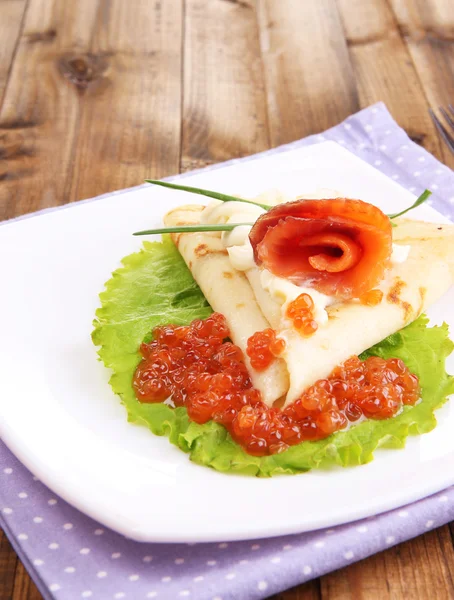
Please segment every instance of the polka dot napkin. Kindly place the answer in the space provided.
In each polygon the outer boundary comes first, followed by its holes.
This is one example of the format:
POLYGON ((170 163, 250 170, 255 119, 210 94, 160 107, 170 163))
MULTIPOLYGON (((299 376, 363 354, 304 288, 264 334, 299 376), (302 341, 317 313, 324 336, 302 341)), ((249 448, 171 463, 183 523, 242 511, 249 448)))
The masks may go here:
MULTIPOLYGON (((166 599, 191 598, 199 600, 246 600, 261 599, 360 559, 446 523, 454 519, 454 487, 406 507, 358 522, 316 532, 257 541, 201 544, 146 544, 134 542, 100 526, 57 497, 36 479, 0 441, 0 522, 44 597, 68 600, 85 598, 102 599, 166 599)), ((316 135, 267 152, 276 153, 326 140, 336 141, 416 194, 429 187, 434 193, 429 202, 443 214, 454 218, 454 173, 409 139, 393 120, 383 104, 377 104, 350 117, 344 122, 321 135, 316 135)))

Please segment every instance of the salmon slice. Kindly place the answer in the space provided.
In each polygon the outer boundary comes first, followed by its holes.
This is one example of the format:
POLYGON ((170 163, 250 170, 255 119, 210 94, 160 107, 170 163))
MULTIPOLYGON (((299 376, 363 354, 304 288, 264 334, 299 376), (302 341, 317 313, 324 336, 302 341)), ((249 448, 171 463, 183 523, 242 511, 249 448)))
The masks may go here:
POLYGON ((392 226, 389 218, 375 206, 360 200, 340 198, 321 200, 305 199, 278 205, 261 216, 253 226, 249 237, 254 253, 256 263, 276 275, 290 280, 298 285, 309 285, 322 293, 342 299, 357 298, 377 285, 383 278, 385 270, 389 265, 392 248, 392 226))

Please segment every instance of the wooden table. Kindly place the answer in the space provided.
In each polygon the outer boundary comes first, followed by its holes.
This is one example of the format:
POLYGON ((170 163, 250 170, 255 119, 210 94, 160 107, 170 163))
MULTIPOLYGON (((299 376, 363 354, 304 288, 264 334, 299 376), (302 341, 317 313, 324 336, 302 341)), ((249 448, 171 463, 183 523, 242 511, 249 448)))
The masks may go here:
MULTIPOLYGON (((454 0, 216 0, 0 0, 0 220, 141 183, 145 177, 157 178, 261 151, 323 130, 373 102, 383 100, 410 137, 453 168, 454 160, 438 137, 426 109, 454 101, 454 0)), ((435 599, 454 599, 454 526, 447 526, 275 597, 282 600, 435 599)), ((0 600, 38 600, 40 596, 4 536, 0 540, 0 600)))

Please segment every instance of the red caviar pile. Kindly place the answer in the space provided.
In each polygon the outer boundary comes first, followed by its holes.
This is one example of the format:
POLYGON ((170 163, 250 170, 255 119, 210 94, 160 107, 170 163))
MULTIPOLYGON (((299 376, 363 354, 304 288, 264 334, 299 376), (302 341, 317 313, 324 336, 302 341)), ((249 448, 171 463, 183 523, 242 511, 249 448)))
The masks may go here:
POLYGON ((285 341, 276 337, 276 333, 274 329, 269 328, 254 334, 248 339, 246 352, 250 359, 251 366, 258 371, 264 370, 272 363, 274 359, 282 353, 285 348, 285 341))
POLYGON ((170 397, 176 406, 186 406, 190 420, 203 424, 212 419, 226 427, 233 437, 249 454, 260 456, 281 452, 302 441, 322 439, 364 416, 369 418, 382 419, 395 415, 404 404, 413 404, 421 397, 418 380, 399 359, 385 360, 374 356, 362 362, 358 357, 353 357, 334 370, 329 378, 318 381, 295 402, 283 411, 267 407, 261 400, 260 392, 253 388, 239 348, 227 340, 229 332, 224 316, 215 313, 205 320, 195 320, 188 326, 160 326, 153 330, 154 341, 141 345, 142 360, 136 369, 133 384, 139 402, 162 402, 170 397))
POLYGON ((296 299, 289 303, 286 312, 286 316, 292 321, 295 328, 302 334, 308 336, 312 335, 316 331, 318 327, 317 323, 314 319, 313 310, 314 312, 314 303, 312 298, 307 292, 299 295, 296 299))

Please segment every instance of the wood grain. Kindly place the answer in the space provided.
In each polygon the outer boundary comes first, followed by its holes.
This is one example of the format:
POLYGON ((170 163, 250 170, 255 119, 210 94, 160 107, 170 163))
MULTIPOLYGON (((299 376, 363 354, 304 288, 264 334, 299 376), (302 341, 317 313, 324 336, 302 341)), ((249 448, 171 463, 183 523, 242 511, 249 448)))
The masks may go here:
POLYGON ((265 67, 269 116, 270 139, 273 146, 292 141, 335 125, 359 108, 359 100, 344 35, 335 0, 318 0, 314 2, 302 2, 298 0, 279 2, 272 0, 259 0, 259 13, 263 58, 265 67))
POLYGON ((257 23, 253 0, 234 2, 223 0, 186 0, 184 59, 184 97, 181 168, 186 170, 264 150, 269 147, 264 84, 257 23))
POLYGON ((10 600, 13 591, 17 565, 19 561, 4 532, 0 528, 0 600, 10 600))
POLYGON ((360 106, 367 106, 378 101, 384 101, 393 116, 414 141, 421 144, 429 151, 441 157, 440 144, 427 110, 427 100, 407 47, 400 35, 399 27, 393 12, 385 0, 337 0, 358 87, 360 106))
POLYGON ((317 579, 298 586, 285 591, 275 595, 268 600, 320 600, 322 599, 320 587, 320 580, 317 579))
POLYGON ((322 600, 367 600, 372 599, 389 600, 400 599, 405 600, 426 599, 449 600, 454 597, 454 579, 453 575, 454 553, 448 527, 443 527, 352 565, 323 577, 321 581, 322 600))
POLYGON ((11 600, 43 600, 42 596, 34 583, 29 576, 22 563, 18 561, 14 582, 14 587, 11 600))
POLYGON ((27 0, 3 0, 0 6, 0 41, 0 107, 1 107, 3 95, 9 75, 18 40, 20 34, 27 2, 27 0))
POLYGON ((0 154, 3 158, 0 168, 0 219, 48 206, 65 203, 65 189, 70 171, 72 152, 80 114, 80 94, 77 86, 67 78, 77 70, 78 64, 67 60, 69 56, 81 56, 88 52, 96 20, 98 4, 96 0, 80 0, 76 3, 59 0, 30 0, 22 34, 9 80, 0 114, 0 154))
MULTIPOLYGON (((408 47, 425 93, 433 109, 437 111, 440 105, 444 106, 454 102, 454 8, 452 0, 390 0, 401 32, 408 47)), ((445 145, 442 144, 442 158, 449 167, 454 168, 454 158, 445 145)))
POLYGON ((83 58, 88 69, 93 68, 93 77, 83 87, 79 86, 81 109, 77 141, 74 147, 74 168, 70 170, 70 185, 66 199, 76 200, 118 189, 141 184, 145 178, 161 178, 179 171, 180 157, 182 38, 183 0, 164 1, 160 0, 102 0, 96 30, 93 36, 90 55, 83 58))

